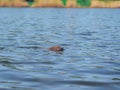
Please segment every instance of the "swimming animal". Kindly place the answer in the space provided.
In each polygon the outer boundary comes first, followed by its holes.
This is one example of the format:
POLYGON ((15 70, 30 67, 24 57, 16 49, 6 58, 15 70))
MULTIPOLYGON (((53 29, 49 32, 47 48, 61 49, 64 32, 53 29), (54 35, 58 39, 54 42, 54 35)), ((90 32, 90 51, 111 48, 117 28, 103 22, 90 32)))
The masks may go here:
POLYGON ((58 45, 54 46, 53 46, 47 49, 49 50, 58 52, 59 51, 64 51, 64 48, 58 45))

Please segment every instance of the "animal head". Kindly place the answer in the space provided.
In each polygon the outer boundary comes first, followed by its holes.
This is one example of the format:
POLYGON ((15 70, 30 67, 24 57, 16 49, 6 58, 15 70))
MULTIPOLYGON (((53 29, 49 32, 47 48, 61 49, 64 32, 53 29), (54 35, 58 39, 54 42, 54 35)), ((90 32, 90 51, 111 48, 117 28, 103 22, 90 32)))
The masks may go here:
POLYGON ((48 49, 52 51, 63 51, 65 49, 60 46, 56 45, 57 46, 53 46, 49 48, 48 49))

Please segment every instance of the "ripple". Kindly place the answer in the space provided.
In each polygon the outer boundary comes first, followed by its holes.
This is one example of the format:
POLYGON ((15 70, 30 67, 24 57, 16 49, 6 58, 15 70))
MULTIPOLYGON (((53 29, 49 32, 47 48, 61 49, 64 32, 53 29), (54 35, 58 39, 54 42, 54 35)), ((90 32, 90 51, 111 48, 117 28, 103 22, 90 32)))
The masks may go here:
POLYGON ((38 46, 34 45, 36 46, 32 46, 28 45, 30 46, 26 45, 28 46, 17 46, 17 48, 24 48, 22 49, 26 48, 24 49, 31 49, 29 48, 36 49, 43 49, 43 47, 38 46))
POLYGON ((80 85, 93 86, 108 86, 112 84, 118 84, 119 86, 120 82, 95 82, 91 81, 93 82, 89 81, 83 81, 71 80, 72 81, 68 80, 69 81, 65 80, 67 81, 60 81, 61 83, 66 84, 73 84, 80 85))
POLYGON ((0 50, 4 50, 6 48, 4 47, 0 47, 0 50))
POLYGON ((119 67, 120 65, 119 61, 120 55, 119 49, 120 47, 119 32, 120 34, 119 25, 119 9, 102 9, 102 15, 101 13, 101 9, 80 9, 42 8, 36 9, 38 8, 1 8, 0 13, 0 56, 0 90, 36 90, 40 89, 47 90, 51 89, 52 90, 89 90, 87 89, 94 90, 120 90, 120 71, 119 67), (64 52, 54 52, 47 50, 47 48, 54 45, 61 45, 65 48, 64 52))

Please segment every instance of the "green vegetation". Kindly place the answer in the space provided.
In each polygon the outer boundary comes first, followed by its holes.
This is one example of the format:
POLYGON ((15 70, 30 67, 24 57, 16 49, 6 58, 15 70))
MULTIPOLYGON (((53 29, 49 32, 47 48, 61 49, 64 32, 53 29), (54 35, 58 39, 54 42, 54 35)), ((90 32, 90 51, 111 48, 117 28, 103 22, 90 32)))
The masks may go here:
POLYGON ((24 0, 28 2, 29 6, 31 6, 34 2, 34 0, 24 0))
POLYGON ((91 0, 77 0, 77 4, 83 6, 90 6, 91 4, 91 0))
POLYGON ((64 6, 66 6, 67 2, 67 0, 61 0, 64 6))
POLYGON ((28 2, 29 6, 30 6, 35 2, 28 2))
MULTIPOLYGON (((46 3, 44 6, 46 7, 50 5, 56 6, 57 4, 61 7, 64 7, 62 6, 67 7, 80 7, 78 8, 82 7, 108 7, 113 8, 111 7, 116 8, 120 8, 120 6, 119 2, 120 0, 72 0, 73 1, 69 0, 53 0, 53 2, 55 3, 51 4, 52 0, 48 1, 50 0, 46 0, 47 1, 42 4, 46 3), (97 1, 97 3, 94 3, 94 1, 97 1), (101 3, 104 3, 104 6, 103 4, 101 3), (91 5, 92 3, 92 6, 91 5), (106 4, 106 6, 105 5, 106 4)), ((4 0, 0 0, 0 7, 2 7, 6 6, 7 7, 8 6, 15 7, 13 6, 17 7, 18 6, 18 7, 21 6, 22 7, 27 6, 31 7, 33 4, 33 7, 42 7, 42 5, 38 3, 44 1, 44 0, 4 0), (17 1, 21 4, 19 5, 18 4, 17 1)))

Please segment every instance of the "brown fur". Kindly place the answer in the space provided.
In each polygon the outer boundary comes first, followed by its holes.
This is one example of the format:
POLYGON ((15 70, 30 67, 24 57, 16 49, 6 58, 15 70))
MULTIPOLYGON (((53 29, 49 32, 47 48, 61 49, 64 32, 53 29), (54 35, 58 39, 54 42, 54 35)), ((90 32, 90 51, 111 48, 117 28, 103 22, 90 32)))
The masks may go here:
POLYGON ((53 46, 49 48, 48 49, 48 50, 55 51, 63 51, 64 50, 61 46, 55 45, 57 46, 53 46))

